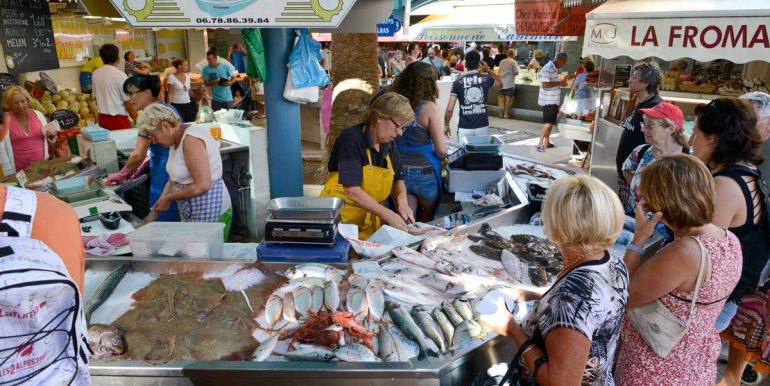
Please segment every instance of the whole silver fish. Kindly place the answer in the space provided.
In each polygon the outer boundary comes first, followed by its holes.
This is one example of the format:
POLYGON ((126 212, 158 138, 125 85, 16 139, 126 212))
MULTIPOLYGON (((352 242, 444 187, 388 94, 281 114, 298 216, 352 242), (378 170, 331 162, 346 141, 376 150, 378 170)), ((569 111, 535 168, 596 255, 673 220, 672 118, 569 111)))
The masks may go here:
POLYGON ((283 298, 282 311, 282 315, 285 320, 289 322, 296 323, 298 322, 296 315, 294 299, 293 293, 289 292, 284 295, 283 298))
POLYGON ((348 310, 354 314, 356 319, 360 321, 364 320, 368 315, 368 306, 364 290, 357 287, 351 287, 347 294, 347 299, 346 303, 348 310))
POLYGON ((429 313, 418 309, 412 309, 411 315, 424 334, 435 343, 441 353, 445 353, 447 350, 447 345, 443 338, 442 333, 437 325, 429 313))
POLYGON ((304 287, 298 287, 293 291, 295 310, 304 318, 308 318, 308 311, 311 310, 312 302, 312 297, 311 292, 308 288, 304 287))
POLYGON ((348 281, 351 289, 354 288, 365 289, 368 284, 368 279, 362 275, 354 273, 348 277, 348 281))
POLYGON ((327 310, 331 312, 334 312, 338 310, 340 303, 340 295, 338 286, 336 282, 332 280, 328 280, 324 285, 324 304, 327 310))
POLYGON ((484 338, 486 334, 481 326, 477 323, 473 321, 463 321, 460 325, 456 326, 454 335, 452 343, 452 351, 462 346, 472 339, 480 339, 484 338))
POLYGON ((412 358, 418 356, 420 352, 420 345, 407 337, 396 325, 388 324, 387 329, 394 342, 399 355, 400 361, 407 361, 412 358))
MULTIPOLYGON (((397 347, 393 337, 386 326, 381 326, 378 332, 378 338, 379 344, 378 351, 381 359, 386 362, 398 362, 402 361, 397 347)), ((406 357, 402 360, 406 362, 406 357)))
POLYGON ((323 287, 319 286, 314 286, 310 288, 311 294, 311 310, 316 314, 321 310, 324 305, 324 291, 323 287))
POLYGON ((417 359, 421 360, 424 359, 427 355, 435 357, 439 355, 431 349, 426 340, 425 336, 409 313, 400 304, 393 302, 386 302, 386 309, 390 317, 394 322, 408 338, 413 340, 419 344, 420 348, 420 352, 417 359))
POLYGON ((335 353, 321 346, 306 346, 294 351, 288 352, 282 354, 287 360, 294 361, 329 361, 335 358, 335 353))
POLYGON ((444 273, 448 273, 452 271, 453 265, 443 260, 435 260, 407 247, 398 247, 392 250, 392 251, 397 257, 413 264, 421 266, 425 268, 444 273))
POLYGON ((260 362, 266 360, 273 352, 278 342, 280 334, 275 334, 260 343, 259 347, 255 350, 252 356, 252 361, 260 362))
POLYGON ((454 332, 454 327, 440 307, 437 307, 433 310, 432 315, 436 321, 439 326, 448 345, 450 345, 453 340, 454 332))
POLYGON ((384 286, 381 280, 375 279, 370 281, 365 290, 366 299, 369 309, 369 316, 375 321, 379 321, 383 316, 385 309, 384 286))
POLYGON ((357 343, 352 343, 341 347, 334 351, 334 354, 339 360, 349 362, 379 362, 380 360, 369 348, 357 343))
POLYGON ((290 268, 285 272, 285 276, 291 279, 295 279, 303 277, 314 277, 329 280, 333 280, 338 283, 342 280, 342 275, 339 269, 325 264, 311 263, 303 263, 290 268))
POLYGON ((453 307, 464 320, 473 320, 473 310, 470 303, 468 299, 456 298, 452 303, 453 307))
POLYGON ((452 304, 448 302, 444 302, 440 305, 442 309, 449 319, 452 324, 456 327, 464 321, 464 318, 457 312, 452 304))
POLYGON ((267 322, 269 327, 271 327, 281 318, 283 303, 283 299, 279 296, 273 293, 268 299, 265 306, 265 318, 267 322))
POLYGON ((129 270, 131 264, 125 263, 120 266, 108 274, 97 287, 86 304, 85 311, 85 317, 87 322, 90 322, 90 318, 93 312, 101 306, 108 298, 112 293, 129 270))

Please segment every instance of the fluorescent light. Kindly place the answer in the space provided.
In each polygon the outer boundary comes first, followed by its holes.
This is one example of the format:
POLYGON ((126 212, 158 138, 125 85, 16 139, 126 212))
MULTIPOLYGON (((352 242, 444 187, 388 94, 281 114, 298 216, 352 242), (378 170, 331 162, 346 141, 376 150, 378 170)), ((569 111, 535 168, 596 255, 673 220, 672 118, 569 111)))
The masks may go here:
POLYGON ((87 16, 83 16, 84 19, 100 19, 103 17, 98 16, 94 16, 88 15, 87 16))

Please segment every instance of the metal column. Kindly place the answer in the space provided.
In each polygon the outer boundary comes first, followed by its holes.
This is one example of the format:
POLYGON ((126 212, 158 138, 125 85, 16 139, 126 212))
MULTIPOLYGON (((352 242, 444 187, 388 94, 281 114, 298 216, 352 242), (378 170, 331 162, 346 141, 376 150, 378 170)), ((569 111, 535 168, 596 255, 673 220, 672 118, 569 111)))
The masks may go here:
POLYGON ((288 58, 294 42, 295 34, 294 29, 288 28, 267 28, 262 30, 264 39, 267 74, 267 79, 264 85, 266 111, 267 143, 271 198, 295 196, 303 196, 303 184, 301 142, 300 109, 299 104, 286 100, 283 96, 284 86, 287 75, 287 68, 288 58))

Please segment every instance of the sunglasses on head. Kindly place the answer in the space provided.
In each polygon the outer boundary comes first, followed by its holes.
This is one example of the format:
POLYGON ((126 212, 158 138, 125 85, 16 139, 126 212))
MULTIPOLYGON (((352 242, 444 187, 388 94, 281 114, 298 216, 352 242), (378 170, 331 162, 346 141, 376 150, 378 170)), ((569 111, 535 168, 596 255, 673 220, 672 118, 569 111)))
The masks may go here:
POLYGON ((718 115, 720 119, 724 119, 725 116, 720 109, 717 104, 717 98, 715 98, 708 103, 707 106, 711 109, 718 115))

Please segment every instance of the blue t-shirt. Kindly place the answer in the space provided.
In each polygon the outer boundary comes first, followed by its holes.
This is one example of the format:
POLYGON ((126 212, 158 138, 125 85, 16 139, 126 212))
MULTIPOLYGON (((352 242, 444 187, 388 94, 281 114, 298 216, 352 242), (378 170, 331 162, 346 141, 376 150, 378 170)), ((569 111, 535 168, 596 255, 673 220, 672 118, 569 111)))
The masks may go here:
POLYGON ((495 83, 494 78, 487 74, 481 74, 476 71, 469 71, 453 83, 450 95, 456 96, 459 103, 459 119, 458 128, 465 129, 473 129, 487 127, 489 124, 487 113, 487 107, 488 91, 495 83))
MULTIPOLYGON (((203 68, 202 73, 203 78, 205 81, 209 81, 223 78, 228 79, 234 75, 230 68, 221 64, 215 67, 208 65, 203 68)), ((232 93, 229 86, 225 86, 217 84, 217 85, 212 86, 212 100, 216 102, 231 102, 233 99, 232 93)))

